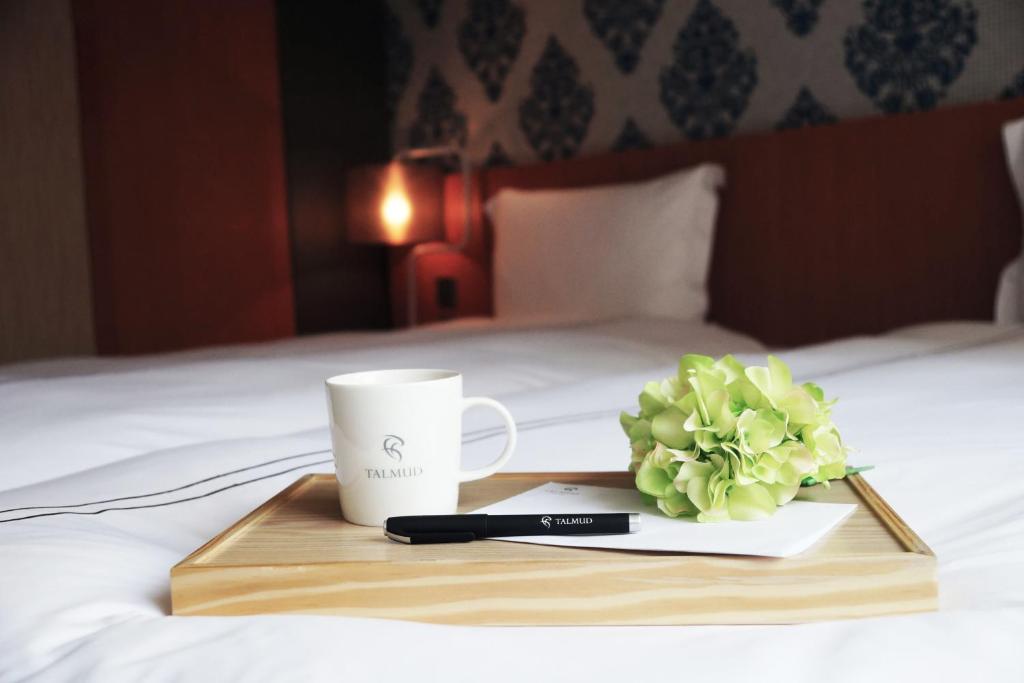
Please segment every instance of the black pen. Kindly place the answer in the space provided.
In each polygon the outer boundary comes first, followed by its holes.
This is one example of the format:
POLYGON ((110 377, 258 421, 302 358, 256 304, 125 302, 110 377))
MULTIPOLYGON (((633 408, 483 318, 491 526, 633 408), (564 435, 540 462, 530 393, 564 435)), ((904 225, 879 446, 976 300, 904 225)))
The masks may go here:
POLYGON ((390 539, 408 544, 419 544, 465 542, 491 537, 547 535, 602 535, 636 533, 640 527, 640 515, 636 513, 596 513, 592 514, 560 514, 494 515, 480 514, 405 516, 388 518, 384 525, 384 534, 390 539))

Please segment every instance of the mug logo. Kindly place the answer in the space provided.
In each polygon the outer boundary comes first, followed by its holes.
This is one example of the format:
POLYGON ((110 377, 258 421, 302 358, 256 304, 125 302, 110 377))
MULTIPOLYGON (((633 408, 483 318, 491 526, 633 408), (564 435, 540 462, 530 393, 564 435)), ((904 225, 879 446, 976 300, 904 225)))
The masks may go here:
POLYGON ((540 520, 541 523, 545 528, 550 529, 551 527, 551 517, 544 515, 540 520))
POLYGON ((397 462, 401 462, 403 457, 400 447, 405 445, 405 440, 396 435, 387 434, 383 442, 383 450, 386 455, 397 462))

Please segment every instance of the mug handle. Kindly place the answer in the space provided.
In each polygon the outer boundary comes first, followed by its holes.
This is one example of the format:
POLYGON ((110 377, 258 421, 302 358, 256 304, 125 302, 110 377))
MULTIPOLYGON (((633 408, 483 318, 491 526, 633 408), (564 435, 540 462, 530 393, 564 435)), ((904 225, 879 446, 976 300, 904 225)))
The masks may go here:
POLYGON ((499 413, 503 419, 507 432, 507 438, 505 446, 499 457, 493 462, 486 466, 470 470, 459 470, 459 482, 465 482, 472 481, 488 477, 496 473, 510 458, 515 448, 517 439, 517 431, 514 419, 508 410, 500 403, 494 399, 483 397, 468 397, 463 400, 463 412, 473 407, 480 406, 490 407, 499 413))

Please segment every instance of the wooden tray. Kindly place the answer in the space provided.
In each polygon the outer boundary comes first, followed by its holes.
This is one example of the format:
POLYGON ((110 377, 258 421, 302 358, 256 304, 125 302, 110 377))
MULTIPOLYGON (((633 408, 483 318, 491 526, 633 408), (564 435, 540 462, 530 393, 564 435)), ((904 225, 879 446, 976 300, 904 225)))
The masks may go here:
MULTIPOLYGON (((178 615, 235 615, 292 612, 400 619, 451 624, 525 625, 790 623, 936 610, 935 555, 862 478, 855 476, 833 483, 831 489, 802 489, 799 499, 859 503, 858 509, 819 543, 798 556, 785 559, 570 548, 492 541, 412 547, 385 539, 380 529, 350 525, 341 519, 334 475, 314 474, 303 477, 183 560, 171 570, 172 612, 178 615)), ((631 474, 609 473, 506 473, 462 485, 460 511, 470 511, 550 481, 631 487, 631 474)))

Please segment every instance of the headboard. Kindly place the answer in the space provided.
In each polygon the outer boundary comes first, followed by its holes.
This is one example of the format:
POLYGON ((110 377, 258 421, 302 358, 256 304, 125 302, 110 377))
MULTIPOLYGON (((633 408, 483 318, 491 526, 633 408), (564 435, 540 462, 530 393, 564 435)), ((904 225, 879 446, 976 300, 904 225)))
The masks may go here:
MULTIPOLYGON (((777 346, 811 343, 850 335, 878 333, 908 324, 951 319, 991 319, 999 271, 1021 250, 1021 216, 1001 150, 1001 123, 1024 114, 1024 98, 1007 101, 946 108, 934 111, 857 120, 822 127, 740 136, 542 164, 481 170, 475 175, 476 223, 484 232, 474 235, 466 255, 424 256, 419 269, 421 319, 437 319, 434 284, 437 277, 455 277, 459 284, 459 315, 488 315, 491 311, 490 271, 491 235, 479 205, 504 187, 533 188, 572 187, 640 180, 701 162, 714 161, 724 165, 727 175, 716 231, 709 283, 711 320, 777 346)), ((459 180, 448 179, 450 236, 459 231, 459 180)))

